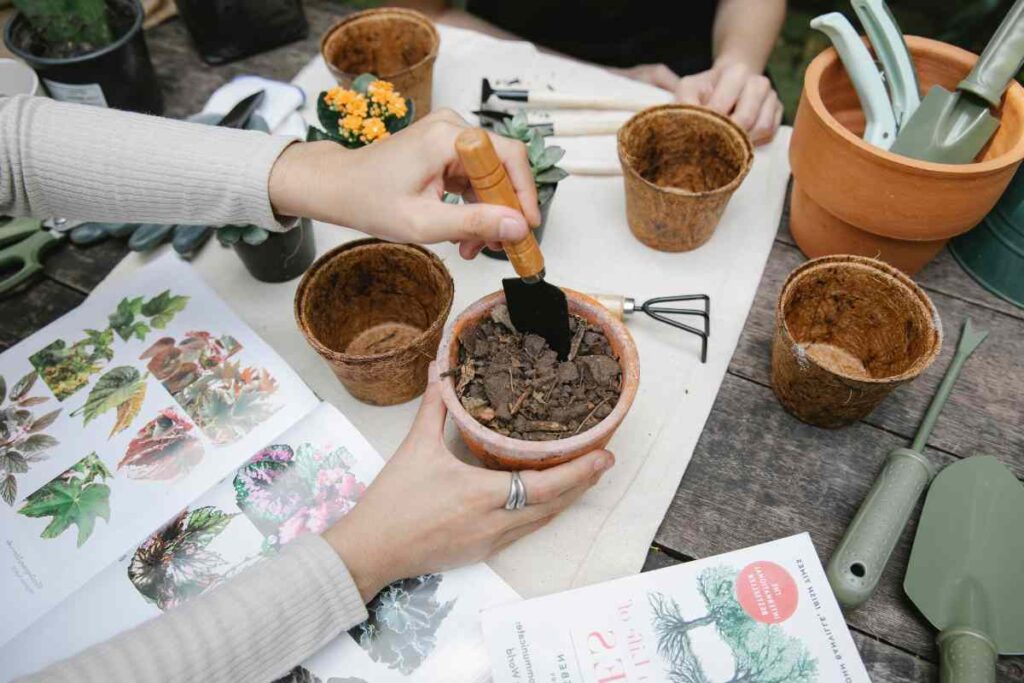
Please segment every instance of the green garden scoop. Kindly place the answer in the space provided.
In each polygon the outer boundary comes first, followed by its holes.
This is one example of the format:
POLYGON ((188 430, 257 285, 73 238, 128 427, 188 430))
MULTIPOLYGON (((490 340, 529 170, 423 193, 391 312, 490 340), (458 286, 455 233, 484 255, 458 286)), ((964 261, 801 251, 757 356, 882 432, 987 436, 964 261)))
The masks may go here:
POLYGON ((935 475, 934 467, 922 454, 932 430, 967 359, 989 333, 975 329, 968 318, 964 323, 960 339, 953 358, 929 406, 910 448, 898 448, 890 452, 880 472, 830 559, 826 571, 827 577, 839 603, 847 610, 856 609, 871 596, 922 492, 935 475))
POLYGON ((990 107, 998 107, 1005 90, 1024 64, 1024 0, 1017 0, 1005 17, 971 71, 952 93, 937 85, 933 86, 918 108, 902 127, 891 148, 892 152, 924 161, 954 164, 971 163, 986 145, 999 126, 999 120, 990 113, 990 107))
POLYGON ((994 682, 996 659, 998 654, 1024 654, 1024 592, 1021 585, 1024 569, 1024 488, 1012 473, 992 456, 972 456, 949 466, 936 477, 927 496, 913 546, 903 589, 921 612, 939 631, 937 640, 940 656, 940 679, 943 683, 994 682))

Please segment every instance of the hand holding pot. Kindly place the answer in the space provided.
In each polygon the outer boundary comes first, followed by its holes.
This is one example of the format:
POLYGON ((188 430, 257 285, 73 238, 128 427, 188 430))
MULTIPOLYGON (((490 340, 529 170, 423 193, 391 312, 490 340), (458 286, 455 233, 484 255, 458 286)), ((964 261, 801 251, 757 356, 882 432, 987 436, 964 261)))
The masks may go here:
POLYGON ((435 377, 429 385, 410 433, 353 510, 324 533, 324 537, 344 560, 365 601, 393 581, 478 561, 540 527, 581 496, 615 463, 613 454, 600 449, 565 464, 542 471, 525 471, 520 473, 527 492, 527 507, 513 511, 503 509, 509 493, 510 474, 471 466, 459 461, 442 443, 446 411, 441 395, 439 379, 435 377))
POLYGON ((271 203, 279 215, 307 217, 341 225, 356 226, 374 236, 398 242, 435 243, 447 240, 460 242, 460 254, 472 259, 486 243, 499 250, 502 241, 517 241, 526 236, 530 226, 540 224, 537 194, 524 144, 492 134, 492 142, 506 169, 524 209, 522 214, 509 208, 486 204, 451 205, 440 201, 444 191, 466 194, 470 186, 454 147, 455 137, 469 125, 450 109, 434 112, 391 138, 351 151, 331 142, 296 143, 286 149, 275 164, 269 182, 271 203))

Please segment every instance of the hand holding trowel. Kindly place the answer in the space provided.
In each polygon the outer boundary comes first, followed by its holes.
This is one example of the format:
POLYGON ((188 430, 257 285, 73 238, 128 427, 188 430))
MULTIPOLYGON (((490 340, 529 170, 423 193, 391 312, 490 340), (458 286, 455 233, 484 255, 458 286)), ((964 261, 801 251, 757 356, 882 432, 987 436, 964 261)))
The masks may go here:
MULTIPOLYGON (((563 291, 546 282, 544 257, 532 231, 522 241, 502 244, 509 260, 520 277, 504 279, 503 284, 510 317, 517 330, 536 334, 544 338, 563 361, 568 356, 571 340, 567 299, 563 291)), ((456 149, 478 199, 482 202, 501 205, 521 212, 521 207, 514 189, 487 133, 481 129, 467 129, 459 135, 456 141, 456 149)))

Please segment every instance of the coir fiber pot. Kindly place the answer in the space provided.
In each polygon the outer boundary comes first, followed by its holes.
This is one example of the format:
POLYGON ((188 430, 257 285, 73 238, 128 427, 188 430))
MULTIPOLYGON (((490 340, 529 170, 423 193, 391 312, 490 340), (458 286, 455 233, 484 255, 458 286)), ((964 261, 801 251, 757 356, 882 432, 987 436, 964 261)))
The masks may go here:
POLYGON ((393 84, 398 91, 415 103, 415 121, 431 111, 433 69, 440 43, 440 37, 432 22, 422 13, 412 10, 388 7, 368 10, 352 14, 339 21, 326 32, 321 41, 321 54, 330 72, 343 87, 350 87, 352 80, 360 74, 369 72, 393 84))
POLYGON ((728 118, 708 109, 691 105, 669 104, 645 109, 628 120, 618 131, 618 153, 624 176, 627 218, 631 231, 644 244, 658 250, 676 252, 693 250, 709 240, 730 198, 748 173, 753 161, 753 147, 745 132, 728 118))
POLYGON ((325 360, 348 391, 359 400, 374 405, 393 405, 411 400, 425 391, 429 363, 435 356, 454 296, 454 283, 442 261, 430 251, 415 245, 395 244, 375 239, 363 239, 343 244, 320 257, 300 282, 295 299, 295 317, 306 339, 325 360))
POLYGON ((159 115, 164 111, 162 95, 150 58, 142 27, 144 12, 139 0, 106 0, 113 33, 117 36, 112 43, 87 53, 70 57, 39 57, 40 47, 34 44, 31 29, 22 14, 16 14, 7 22, 4 32, 4 42, 8 50, 35 70, 53 99, 84 103, 159 115))
POLYGON ((250 274, 258 280, 271 283, 290 281, 305 272, 316 257, 315 237, 312 222, 304 217, 293 229, 283 232, 271 232, 264 243, 252 245, 240 240, 234 243, 233 248, 250 274))
MULTIPOLYGON (((989 212, 1010 181, 1024 155, 1024 88, 1014 82, 1006 92, 999 113, 1002 123, 977 163, 953 165, 924 162, 888 152, 863 141, 864 117, 855 91, 834 49, 827 49, 815 58, 807 68, 790 148, 793 177, 808 199, 850 227, 887 238, 914 242, 946 240, 972 228, 989 212)), ((974 54, 942 42, 917 37, 906 37, 924 93, 936 83, 952 91, 977 60, 974 54)), ((794 212, 790 220, 795 238, 808 255, 819 253, 831 235, 827 225, 817 224, 802 212, 794 212), (818 231, 816 250, 809 236, 818 231)), ((935 250, 933 245, 918 245, 922 252, 916 257, 920 267, 935 250)), ((850 245, 840 236, 830 253, 840 253, 850 245)), ((876 249, 865 247, 859 254, 873 256, 884 251, 881 242, 876 249)), ((860 238, 863 245, 871 239, 868 234, 860 238)))
MULTIPOLYGON (((475 420, 462 405, 457 395, 451 378, 443 380, 442 395, 449 413, 468 448, 490 468, 506 470, 543 469, 563 463, 607 445, 629 410, 637 392, 639 381, 639 360, 636 346, 627 328, 594 298, 571 290, 564 290, 567 296, 569 311, 601 329, 605 334, 622 369, 622 386, 620 396, 611 413, 595 426, 570 438, 547 441, 531 441, 516 439, 495 432, 475 420)), ((465 331, 472 329, 488 316, 494 307, 505 302, 504 292, 497 292, 475 301, 459 315, 443 337, 437 353, 438 371, 443 374, 458 364, 459 339, 465 331)))
POLYGON ((820 427, 835 428, 850 424, 868 415, 895 387, 914 379, 930 366, 940 351, 942 338, 940 318, 930 299, 912 280, 899 270, 879 260, 850 255, 816 258, 796 268, 785 281, 778 300, 772 354, 772 387, 783 406, 798 419, 820 427))
MULTIPOLYGON (((548 199, 539 205, 539 209, 541 216, 541 223, 533 230, 533 234, 539 245, 543 237, 551 205, 553 202, 554 197, 557 192, 557 184, 556 189, 548 198, 548 199)), ((492 250, 486 247, 482 251, 483 254, 491 258, 508 261, 507 255, 504 250, 492 250)))

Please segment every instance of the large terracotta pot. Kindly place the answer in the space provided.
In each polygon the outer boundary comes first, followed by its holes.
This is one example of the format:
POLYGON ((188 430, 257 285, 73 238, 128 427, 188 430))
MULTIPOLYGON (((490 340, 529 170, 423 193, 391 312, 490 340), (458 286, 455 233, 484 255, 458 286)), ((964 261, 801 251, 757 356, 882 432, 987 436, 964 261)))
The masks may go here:
MULTIPOLYGON (((1024 156, 1024 88, 1014 82, 1008 90, 1000 110, 1001 126, 980 158, 976 163, 953 165, 919 161, 885 151, 860 139, 865 122, 858 98, 834 49, 828 49, 813 60, 806 72, 789 152, 793 175, 808 199, 850 227, 897 240, 928 241, 946 240, 975 226, 998 200, 1024 156)), ((938 41, 911 36, 906 39, 916 66, 923 93, 936 84, 952 90, 969 71, 978 57, 964 50, 938 41)), ((795 226, 794 234, 802 233, 801 248, 811 230, 826 230, 808 223, 795 226)), ((842 253, 844 240, 840 239, 831 253, 842 253)), ((794 215, 794 221, 800 223, 804 215, 794 215)), ((874 256, 879 250, 858 253, 874 256)), ((860 236, 861 243, 870 240, 870 236, 860 236)))
POLYGON ((350 87, 353 79, 363 73, 372 73, 382 79, 390 82, 407 98, 412 100, 415 106, 414 121, 431 112, 433 67, 438 53, 440 37, 433 23, 423 14, 414 10, 386 7, 354 13, 334 24, 321 38, 321 54, 330 72, 343 87, 350 87))
MULTIPOLYGON (((595 426, 579 434, 563 439, 548 441, 526 441, 504 436, 482 425, 465 410, 456 394, 452 378, 443 380, 442 395, 449 414, 470 450, 489 467, 503 470, 545 469, 579 457, 593 450, 606 446, 626 415, 635 397, 639 382, 639 358, 635 343, 625 325, 592 297, 566 289, 570 312, 599 327, 605 334, 622 368, 622 387, 619 399, 611 412, 595 426)), ((459 339, 465 330, 474 328, 496 306, 505 302, 504 292, 497 292, 478 300, 462 312, 442 337, 437 356, 438 370, 443 375, 458 364, 459 339)))

